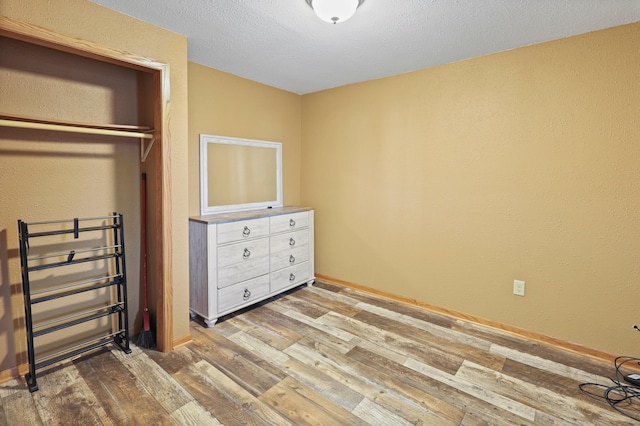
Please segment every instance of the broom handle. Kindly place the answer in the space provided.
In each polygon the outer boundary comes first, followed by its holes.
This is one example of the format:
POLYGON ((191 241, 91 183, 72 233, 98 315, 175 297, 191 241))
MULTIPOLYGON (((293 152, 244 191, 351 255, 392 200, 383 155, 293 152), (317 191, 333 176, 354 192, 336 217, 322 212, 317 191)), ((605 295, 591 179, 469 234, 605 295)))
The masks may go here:
POLYGON ((142 173, 141 196, 142 200, 141 202, 142 224, 142 237, 143 259, 143 286, 144 308, 143 314, 144 328, 145 331, 149 330, 150 326, 148 302, 147 277, 147 247, 146 230, 147 226, 146 201, 146 173, 142 173))

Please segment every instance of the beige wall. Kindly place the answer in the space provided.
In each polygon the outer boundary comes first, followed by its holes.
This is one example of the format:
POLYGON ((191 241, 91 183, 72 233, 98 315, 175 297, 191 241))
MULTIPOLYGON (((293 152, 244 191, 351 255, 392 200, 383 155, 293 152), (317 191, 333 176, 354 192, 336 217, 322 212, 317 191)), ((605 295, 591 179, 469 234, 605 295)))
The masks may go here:
POLYGON ((635 353, 639 337, 631 326, 639 321, 637 305, 640 300, 640 127, 637 120, 640 109, 640 23, 638 23, 397 76, 303 96, 301 202, 316 209, 316 272, 321 274, 526 329, 615 354, 635 353), (526 297, 512 295, 513 279, 526 280, 526 297))
MULTIPOLYGON (((20 335, 22 316, 17 229, 17 219, 32 221, 102 215, 114 210, 124 212, 131 315, 139 320, 139 195, 140 169, 138 142, 132 141, 111 141, 106 138, 30 132, 0 128, 0 230, 0 371, 14 368, 21 360, 15 356, 25 350, 24 336, 20 335)), ((172 200, 172 237, 174 339, 180 339, 188 335, 188 256, 187 215, 188 193, 181 188, 187 188, 187 49, 184 37, 122 15, 83 0, 62 0, 54 2, 43 0, 4 0, 0 5, 1 15, 70 36, 144 56, 169 64, 171 82, 170 133, 172 200)), ((112 69, 105 65, 76 65, 85 61, 56 55, 49 62, 49 53, 36 49, 37 61, 28 55, 20 55, 20 64, 16 63, 15 49, 8 49, 17 42, 5 40, 0 50, 0 74, 3 79, 0 112, 103 123, 137 124, 137 92, 140 81, 132 71, 112 69)))
POLYGON ((270 141, 282 143, 283 157, 283 196, 285 205, 300 205, 300 156, 301 96, 248 80, 198 64, 189 62, 188 66, 189 100, 189 216, 198 216, 200 212, 199 197, 199 134, 205 134, 270 141))
MULTIPOLYGON (((204 133, 283 142, 284 152, 284 198, 287 205, 305 204, 316 208, 316 267, 318 273, 531 330, 613 353, 634 353, 635 302, 640 299, 637 256, 640 246, 640 183, 638 167, 640 82, 638 78, 640 23, 397 76, 303 96, 299 96, 186 61, 186 38, 80 0, 4 0, 0 5, 2 15, 170 64, 173 210, 174 338, 188 334, 188 254, 186 217, 199 214, 198 135, 204 133), (522 299, 511 294, 513 278, 527 281, 527 295, 522 299)), ((35 219, 34 207, 56 216, 77 215, 77 204, 99 209, 128 208, 136 216, 138 163, 131 160, 132 144, 99 145, 101 159, 62 155, 68 147, 29 140, 27 146, 5 145, 0 160, 0 206, 0 280, 0 372, 15 365, 14 346, 23 344, 14 334, 13 317, 21 315, 19 300, 9 294, 19 288, 16 219, 35 219), (121 171, 132 184, 123 198, 61 194, 52 182, 94 176, 97 170, 105 173, 99 184, 109 189, 121 171), (18 195, 6 182, 23 183, 30 193, 18 195), (44 181, 50 186, 36 191, 31 183, 44 181), (55 157, 60 169, 47 161, 55 157)), ((13 99, 12 106, 28 114, 33 99, 13 99)), ((60 112, 59 106, 41 105, 43 114, 60 112)), ((82 151, 85 142, 73 144, 73 149, 82 151)), ((4 133, 1 142, 17 139, 4 133)))

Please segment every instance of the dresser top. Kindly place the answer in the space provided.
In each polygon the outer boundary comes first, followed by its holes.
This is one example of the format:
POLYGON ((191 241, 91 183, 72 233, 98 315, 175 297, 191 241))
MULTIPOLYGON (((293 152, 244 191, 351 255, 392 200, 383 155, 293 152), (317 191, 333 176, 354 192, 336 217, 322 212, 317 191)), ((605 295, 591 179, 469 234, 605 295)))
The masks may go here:
POLYGON ((260 218, 300 212, 314 210, 309 207, 299 207, 287 206, 289 207, 270 208, 224 213, 201 216, 190 217, 188 220, 205 223, 222 223, 243 220, 260 218))

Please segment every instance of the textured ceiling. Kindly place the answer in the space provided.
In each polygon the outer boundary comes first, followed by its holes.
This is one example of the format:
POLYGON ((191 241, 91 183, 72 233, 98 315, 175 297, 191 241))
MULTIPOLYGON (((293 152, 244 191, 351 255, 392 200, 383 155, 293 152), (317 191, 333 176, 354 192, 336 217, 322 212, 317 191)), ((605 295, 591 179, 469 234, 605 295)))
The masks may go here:
POLYGON ((295 93, 301 94, 402 73, 628 23, 640 21, 640 0, 366 0, 350 20, 334 26, 318 19, 304 0, 90 0, 95 3, 186 36, 188 40, 188 57, 191 61, 295 93))

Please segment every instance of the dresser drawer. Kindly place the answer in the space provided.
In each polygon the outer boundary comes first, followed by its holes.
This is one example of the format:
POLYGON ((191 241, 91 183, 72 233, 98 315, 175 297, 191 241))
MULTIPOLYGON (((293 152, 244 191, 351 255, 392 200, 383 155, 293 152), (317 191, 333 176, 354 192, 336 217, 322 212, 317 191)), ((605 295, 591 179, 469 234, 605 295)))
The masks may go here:
POLYGON ((270 238, 270 250, 272 255, 275 253, 286 252, 299 247, 308 245, 309 241, 309 232, 307 228, 302 230, 275 235, 270 238))
POLYGON ((271 292, 275 292, 287 287, 303 283, 310 278, 309 262, 304 262, 297 265, 290 267, 271 273, 271 292))
POLYGON ((302 212, 275 216, 270 218, 270 231, 272 234, 296 229, 305 228, 309 226, 309 211, 302 212))
POLYGON ((218 247, 218 268, 217 287, 221 288, 265 274, 269 274, 269 238, 260 238, 239 243, 218 247))
POLYGON ((271 271, 276 271, 280 269, 296 265, 309 260, 309 247, 306 245, 296 246, 289 250, 276 252, 272 252, 270 261, 271 271))
POLYGON ((218 247, 217 252, 218 257, 217 262, 218 268, 223 268, 227 266, 239 263, 246 264, 261 257, 269 257, 270 243, 269 238, 261 238, 218 247))
POLYGON ((267 236, 269 235, 269 218, 259 218, 261 219, 256 219, 222 223, 217 226, 217 245, 267 236))
POLYGON ((270 290, 269 281, 269 274, 265 275, 218 290, 218 313, 221 314, 234 308, 245 304, 249 304, 258 299, 269 294, 270 290))

